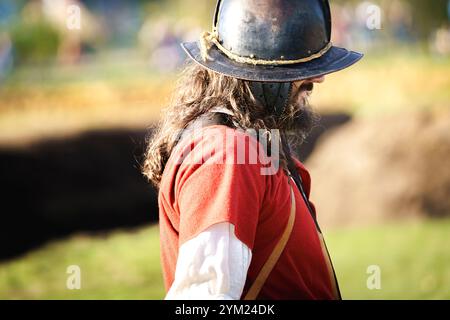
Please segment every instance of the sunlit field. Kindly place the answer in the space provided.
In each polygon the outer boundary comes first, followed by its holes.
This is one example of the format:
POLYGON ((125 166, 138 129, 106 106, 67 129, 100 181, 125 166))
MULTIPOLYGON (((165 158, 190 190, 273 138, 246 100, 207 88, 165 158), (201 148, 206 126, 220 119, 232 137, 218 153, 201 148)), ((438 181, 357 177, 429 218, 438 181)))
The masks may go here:
MULTIPOLYGON (((75 67, 29 67, 20 69, 5 83, 0 86, 0 142, 24 142, 42 137, 68 134, 91 128, 132 127, 145 127, 155 122, 159 117, 162 109, 169 101, 171 91, 174 87, 177 74, 159 74, 149 69, 136 53, 120 52, 99 57, 75 67)), ((347 70, 328 76, 326 82, 317 86, 311 101, 316 110, 347 112, 361 116, 370 116, 386 113, 449 108, 450 94, 450 59, 439 59, 417 53, 413 54, 400 53, 396 55, 384 56, 368 56, 360 63, 347 70)))
POLYGON ((138 127, 147 126, 159 118, 162 106, 168 102, 173 83, 173 75, 159 74, 147 69, 146 65, 138 58, 129 57, 129 53, 120 53, 96 58, 96 62, 88 62, 75 66, 28 67, 19 69, 0 88, 0 143, 22 143, 35 139, 65 135, 91 129, 106 129, 122 127, 138 127))
MULTIPOLYGON (((0 266, 0 299, 162 299, 164 294, 159 258, 158 228, 148 227, 134 232, 117 231, 105 237, 97 236, 79 235, 47 245, 42 248, 19 259, 0 266), (69 265, 79 265, 81 269, 81 290, 67 290, 66 285, 67 277, 66 270, 69 265)), ((432 221, 424 223, 414 222, 402 225, 390 225, 344 230, 336 230, 325 234, 340 282, 343 299, 450 299, 450 254, 449 247, 450 219, 432 221), (370 275, 366 273, 369 265, 378 265, 381 270, 381 290, 368 290, 366 283, 367 279, 370 275)))
POLYGON ((320 110, 347 110, 354 114, 368 116, 386 113, 401 112, 446 108, 450 108, 450 59, 422 55, 417 53, 400 51, 399 53, 366 56, 356 65, 341 72, 327 76, 326 80, 313 94, 312 102, 320 110))

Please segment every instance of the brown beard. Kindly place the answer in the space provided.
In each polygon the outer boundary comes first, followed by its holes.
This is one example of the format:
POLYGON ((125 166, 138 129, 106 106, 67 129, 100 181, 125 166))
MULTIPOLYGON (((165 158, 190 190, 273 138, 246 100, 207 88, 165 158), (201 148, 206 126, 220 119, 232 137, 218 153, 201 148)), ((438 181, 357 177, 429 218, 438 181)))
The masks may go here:
POLYGON ((291 95, 290 101, 280 120, 280 128, 289 138, 290 142, 298 145, 302 143, 316 123, 318 122, 319 118, 318 114, 314 112, 310 106, 307 98, 301 96, 304 91, 313 91, 314 84, 310 82, 301 85, 297 90, 292 92, 291 95))

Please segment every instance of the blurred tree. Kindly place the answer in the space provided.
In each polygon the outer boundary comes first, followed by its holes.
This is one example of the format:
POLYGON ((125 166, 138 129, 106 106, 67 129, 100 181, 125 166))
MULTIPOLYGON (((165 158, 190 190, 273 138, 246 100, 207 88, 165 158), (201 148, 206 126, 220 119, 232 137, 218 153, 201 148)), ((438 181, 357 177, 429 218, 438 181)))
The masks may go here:
POLYGON ((38 0, 34 0, 26 2, 21 2, 19 7, 18 14, 12 21, 9 27, 9 31, 14 50, 15 58, 15 64, 25 63, 40 63, 49 61, 56 57, 60 40, 57 30, 44 18, 42 11, 42 3, 38 0))
POLYGON ((11 37, 14 47, 15 57, 15 61, 20 64, 25 62, 30 63, 40 63, 48 61, 56 56, 60 41, 58 33, 53 26, 43 20, 37 20, 39 21, 27 22, 20 21, 11 28, 11 37))
POLYGON ((436 29, 447 23, 449 18, 447 12, 447 8, 448 0, 434 0, 430 1, 418 0, 406 0, 411 4, 413 16, 414 25, 414 29, 417 33, 417 34, 421 39, 425 39, 429 37, 432 32, 436 29))
POLYGON ((153 18, 164 16, 168 18, 172 18, 176 21, 183 20, 187 21, 192 25, 197 27, 208 28, 208 30, 211 26, 213 13, 215 8, 216 0, 154 0, 148 1, 148 5, 146 6, 148 15, 153 18))

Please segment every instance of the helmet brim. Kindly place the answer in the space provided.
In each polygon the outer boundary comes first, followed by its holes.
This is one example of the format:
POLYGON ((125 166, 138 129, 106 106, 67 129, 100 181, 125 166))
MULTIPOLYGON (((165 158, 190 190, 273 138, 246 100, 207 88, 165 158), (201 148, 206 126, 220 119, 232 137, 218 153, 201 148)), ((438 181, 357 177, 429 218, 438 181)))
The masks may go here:
POLYGON ((188 42, 180 44, 190 58, 204 67, 215 72, 236 78, 250 81, 269 82, 290 82, 312 78, 336 72, 351 66, 360 60, 363 56, 363 54, 334 46, 322 56, 316 59, 307 62, 289 65, 272 66, 243 64, 230 59, 218 49, 214 46, 210 48, 208 52, 211 59, 204 61, 201 55, 201 51, 198 42, 188 42))

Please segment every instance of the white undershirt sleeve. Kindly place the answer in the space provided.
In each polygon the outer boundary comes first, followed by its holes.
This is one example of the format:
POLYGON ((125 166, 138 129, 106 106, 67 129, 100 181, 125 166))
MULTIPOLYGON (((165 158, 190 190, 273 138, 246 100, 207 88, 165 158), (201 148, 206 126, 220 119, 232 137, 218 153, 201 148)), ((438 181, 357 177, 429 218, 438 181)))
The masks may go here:
POLYGON ((213 225, 202 232, 194 238, 184 243, 180 248, 176 267, 175 278, 173 283, 165 299, 176 300, 192 299, 205 300, 217 299, 234 300, 239 300, 241 297, 252 255, 251 250, 242 242, 236 237, 233 224, 225 222, 213 225))

